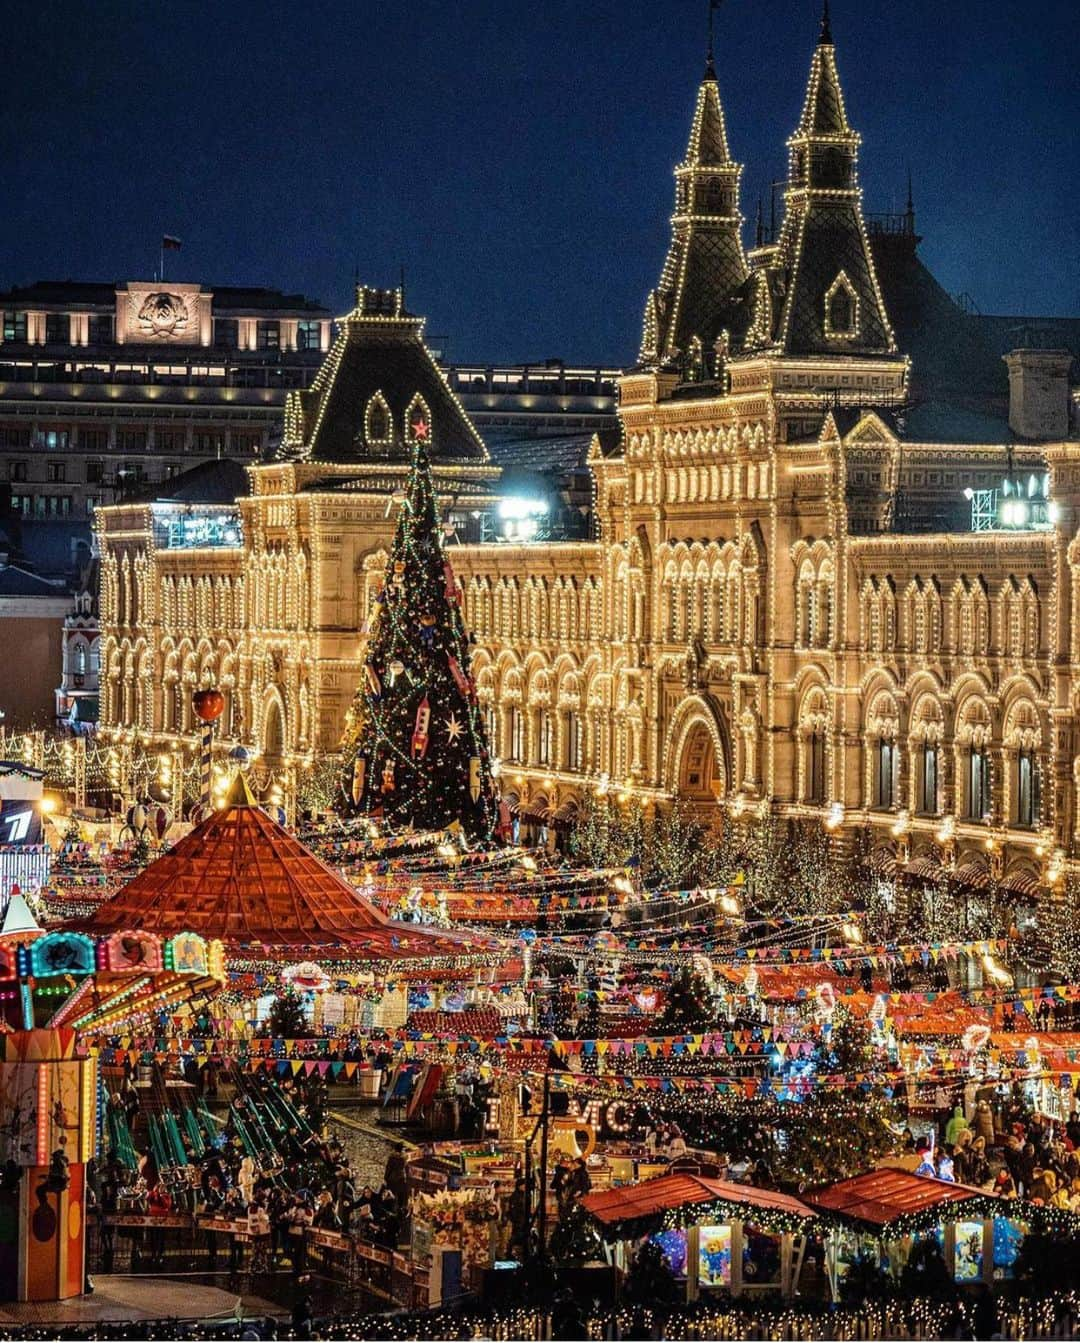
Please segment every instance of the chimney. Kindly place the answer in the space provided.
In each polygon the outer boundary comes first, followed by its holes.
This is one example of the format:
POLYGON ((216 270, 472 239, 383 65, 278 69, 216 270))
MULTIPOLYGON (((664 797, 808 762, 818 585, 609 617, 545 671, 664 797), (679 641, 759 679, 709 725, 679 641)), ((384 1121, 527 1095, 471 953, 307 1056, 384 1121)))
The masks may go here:
POLYGON ((1069 433, 1069 373, 1073 357, 1069 350, 1017 349, 1003 356, 1009 371, 1009 424, 1014 433, 1025 439, 1057 441, 1067 438, 1069 433))

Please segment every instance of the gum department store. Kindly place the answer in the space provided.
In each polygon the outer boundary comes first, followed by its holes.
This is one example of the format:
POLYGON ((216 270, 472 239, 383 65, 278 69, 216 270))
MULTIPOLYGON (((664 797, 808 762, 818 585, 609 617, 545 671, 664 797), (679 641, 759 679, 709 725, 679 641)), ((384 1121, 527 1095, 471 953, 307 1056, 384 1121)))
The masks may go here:
MULTIPOLYGON (((981 318, 953 302, 918 260, 913 214, 864 218, 856 170, 859 137, 848 120, 827 23, 813 53, 802 115, 792 136, 781 226, 742 246, 738 164, 732 160, 712 60, 699 87, 686 156, 676 170, 671 243, 658 286, 647 299, 638 364, 619 381, 619 430, 591 439, 594 541, 451 544, 475 648, 473 671, 507 793, 525 817, 564 819, 595 790, 752 814, 763 807, 822 823, 841 840, 869 832, 872 867, 979 887, 993 880, 1027 896, 1057 888, 1079 857, 1080 697, 1080 446, 1071 369, 1080 322, 1018 331, 1019 319, 981 318)), ((499 476, 474 426, 425 346, 422 321, 404 310, 400 291, 361 289, 312 387, 289 393, 281 445, 260 465, 206 464, 178 480, 172 493, 98 510, 102 584, 102 726, 115 735, 169 750, 196 741, 189 692, 215 682, 228 696, 219 741, 256 748, 287 780, 335 747, 362 667, 362 626, 382 573, 413 424, 425 419, 450 533, 495 504, 499 476), (196 543, 175 522, 197 519, 196 543)))

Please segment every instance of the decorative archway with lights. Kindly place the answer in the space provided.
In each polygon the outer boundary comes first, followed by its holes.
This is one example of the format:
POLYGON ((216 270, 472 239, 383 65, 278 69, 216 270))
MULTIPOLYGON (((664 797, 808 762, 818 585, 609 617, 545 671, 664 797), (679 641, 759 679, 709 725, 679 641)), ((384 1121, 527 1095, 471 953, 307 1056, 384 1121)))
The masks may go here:
POLYGON ((692 804, 714 804, 726 795, 731 777, 731 753, 729 736, 720 708, 706 696, 694 695, 682 702, 673 717, 668 730, 664 754, 664 783, 668 791, 692 804))

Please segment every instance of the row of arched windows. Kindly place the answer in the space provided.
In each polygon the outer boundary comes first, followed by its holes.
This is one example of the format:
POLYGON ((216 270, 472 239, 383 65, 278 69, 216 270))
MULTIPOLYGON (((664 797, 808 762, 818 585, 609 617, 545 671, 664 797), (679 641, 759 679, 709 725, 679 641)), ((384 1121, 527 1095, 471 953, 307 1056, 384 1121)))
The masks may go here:
POLYGON ((899 596, 892 576, 867 578, 862 587, 860 602, 860 636, 863 647, 870 652, 950 653, 979 656, 1001 655, 1015 659, 1036 659, 1041 651, 1042 630, 1038 586, 1031 576, 1020 579, 1010 574, 991 599, 984 578, 958 577, 947 597, 943 597, 937 578, 914 577, 899 596))

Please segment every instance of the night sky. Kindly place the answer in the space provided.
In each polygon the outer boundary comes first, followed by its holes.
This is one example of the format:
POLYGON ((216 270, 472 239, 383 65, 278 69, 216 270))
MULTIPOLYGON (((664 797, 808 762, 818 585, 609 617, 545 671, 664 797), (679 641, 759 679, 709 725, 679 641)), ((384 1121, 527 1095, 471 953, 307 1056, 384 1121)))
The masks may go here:
MULTIPOLYGON (((671 169, 683 152, 704 55, 706 0, 358 0, 354 3, 58 3, 5 0, 7 62, 0 86, 0 161, 4 168, 0 284, 45 278, 132 279, 152 276, 163 231, 181 236, 184 250, 168 255, 169 278, 298 289, 343 312, 356 268, 365 283, 391 285, 405 265, 409 307, 429 315, 428 337, 454 360, 631 362, 636 352, 643 301, 663 264, 673 192, 671 169)), ((902 209, 908 163, 912 168, 923 257, 949 291, 969 293, 983 313, 1052 314, 1080 313, 1080 238, 1075 197, 1080 176, 1080 87, 1075 60, 1076 0, 833 0, 833 27, 850 120, 863 136, 861 171, 867 210, 902 209)), ((797 123, 819 17, 817 0, 725 0, 717 21, 717 63, 733 155, 745 165, 742 201, 749 241, 758 194, 786 171, 785 139, 797 123)))

